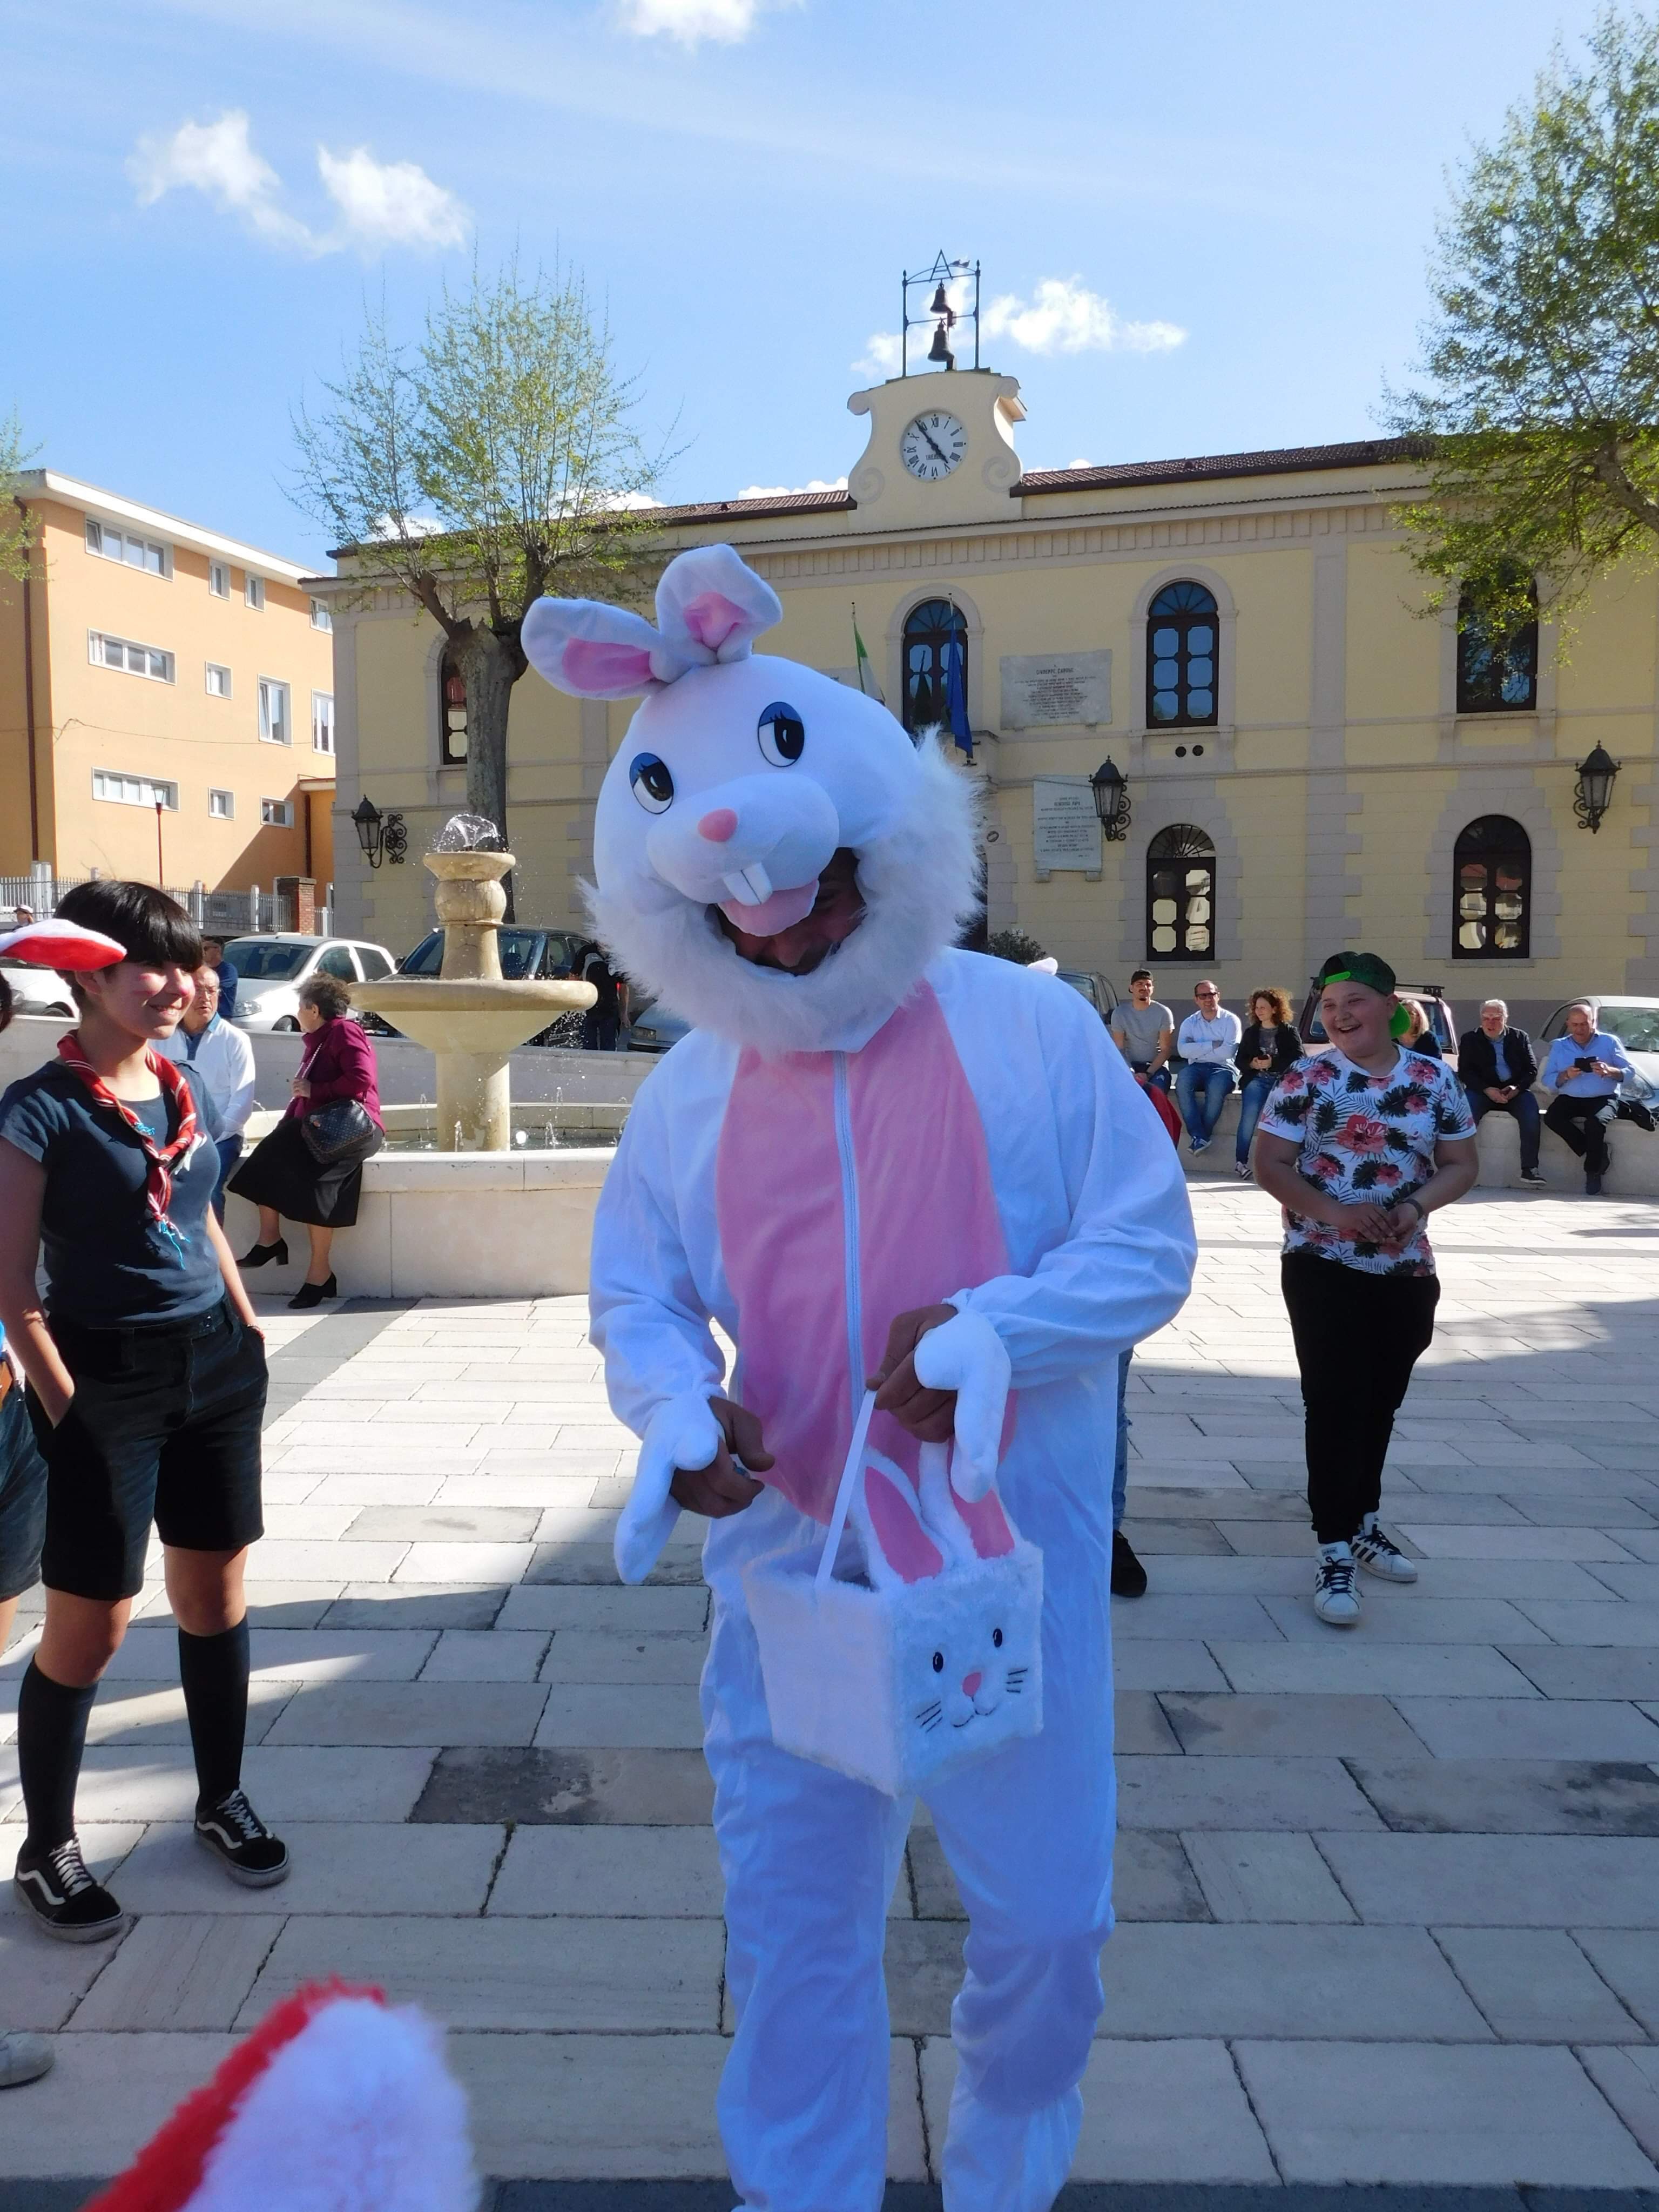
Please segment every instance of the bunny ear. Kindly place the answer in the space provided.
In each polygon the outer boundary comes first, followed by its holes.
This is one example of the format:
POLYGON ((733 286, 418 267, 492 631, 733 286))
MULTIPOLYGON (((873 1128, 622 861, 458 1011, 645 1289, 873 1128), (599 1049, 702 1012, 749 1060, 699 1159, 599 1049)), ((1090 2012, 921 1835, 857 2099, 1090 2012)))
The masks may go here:
POLYGON ((731 545, 716 544, 689 550, 671 562, 660 578, 656 596, 658 619, 663 635, 688 662, 728 662, 747 657, 754 637, 781 620, 781 605, 772 588, 745 565, 731 545))
POLYGON ((533 603, 521 623, 521 641, 527 659, 556 687, 580 697, 620 698, 637 696, 676 679, 696 656, 675 651, 658 631, 639 614, 597 602, 544 597, 533 603))

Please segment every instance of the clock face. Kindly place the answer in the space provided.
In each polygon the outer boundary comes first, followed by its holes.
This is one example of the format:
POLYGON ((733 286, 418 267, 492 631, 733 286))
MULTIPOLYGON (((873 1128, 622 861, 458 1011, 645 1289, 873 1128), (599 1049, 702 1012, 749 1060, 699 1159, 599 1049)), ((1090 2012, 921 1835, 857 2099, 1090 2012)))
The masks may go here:
POLYGON ((901 456, 907 469, 921 481, 939 481, 957 467, 967 449, 967 433, 960 420, 948 411, 934 410, 918 416, 907 426, 901 438, 901 456))

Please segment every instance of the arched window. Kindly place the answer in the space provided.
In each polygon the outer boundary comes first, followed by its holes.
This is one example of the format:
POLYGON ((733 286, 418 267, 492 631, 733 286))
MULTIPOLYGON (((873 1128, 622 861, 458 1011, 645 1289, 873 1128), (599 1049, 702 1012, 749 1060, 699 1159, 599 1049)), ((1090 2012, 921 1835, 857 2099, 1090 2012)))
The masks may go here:
POLYGON ((903 635, 903 725, 913 735, 934 725, 953 727, 951 693, 954 684, 958 688, 960 736, 967 731, 967 623, 962 611, 948 599, 934 599, 920 603, 906 618, 903 635))
POLYGON ((439 659, 437 672, 441 764, 465 764, 468 755, 468 711, 465 684, 456 665, 451 647, 446 646, 439 659))
POLYGON ((1214 725, 1218 720, 1218 622, 1216 599, 1205 586, 1185 580, 1164 586, 1151 603, 1147 629, 1147 722, 1150 728, 1214 725))
MULTIPOLYGON (((1495 636, 1477 616, 1465 593, 1460 599, 1458 623, 1457 712, 1461 714, 1525 712, 1535 709, 1540 635, 1536 617, 1507 637, 1495 636)), ((1535 611, 1536 586, 1529 586, 1529 595, 1535 611)))
POLYGON ((1148 849, 1146 884, 1147 957, 1212 958, 1215 954, 1216 855, 1213 842, 1205 831, 1192 823, 1176 823, 1154 835, 1148 849))
POLYGON ((1455 842, 1454 860, 1455 915, 1453 951, 1454 957, 1491 959, 1528 957, 1532 858, 1529 837, 1519 822, 1503 815, 1487 815, 1468 823, 1455 842))

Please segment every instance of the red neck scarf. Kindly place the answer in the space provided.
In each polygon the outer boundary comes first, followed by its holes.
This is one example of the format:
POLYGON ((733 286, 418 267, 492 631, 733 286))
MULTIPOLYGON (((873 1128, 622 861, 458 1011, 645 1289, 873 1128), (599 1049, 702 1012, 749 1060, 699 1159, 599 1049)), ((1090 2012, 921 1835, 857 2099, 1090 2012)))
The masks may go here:
POLYGON ((113 1112, 137 1138, 146 1158, 146 1205, 151 1222, 182 1259, 183 1243, 169 1216, 174 1163, 188 1156, 198 1139, 198 1121, 190 1086, 177 1065, 147 1048, 146 1063, 160 1079, 163 1096, 172 1097, 178 1112, 177 1133, 165 1144, 158 1144, 153 1133, 125 1103, 117 1097, 81 1051, 76 1034, 72 1033, 59 1039, 58 1055, 82 1081, 95 1101, 113 1112))

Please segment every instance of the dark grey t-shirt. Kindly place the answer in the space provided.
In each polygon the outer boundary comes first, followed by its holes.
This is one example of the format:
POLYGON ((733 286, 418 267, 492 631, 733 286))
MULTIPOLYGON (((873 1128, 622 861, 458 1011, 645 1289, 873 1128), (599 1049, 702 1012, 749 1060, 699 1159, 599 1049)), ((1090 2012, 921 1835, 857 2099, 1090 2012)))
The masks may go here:
MULTIPOLYGON (((112 1111, 96 1103, 80 1079, 59 1063, 50 1064, 10 1085, 0 1097, 0 1138, 47 1168, 41 1231, 49 1317, 90 1328, 143 1327, 186 1320, 211 1310, 225 1296, 223 1279, 204 1222, 220 1170, 217 1152, 204 1126, 190 1154, 174 1164, 170 1212, 178 1243, 150 1220, 145 1198, 146 1155, 137 1136, 112 1111)), ((154 1101, 126 1103, 161 1142, 177 1126, 166 1093, 154 1101)))

